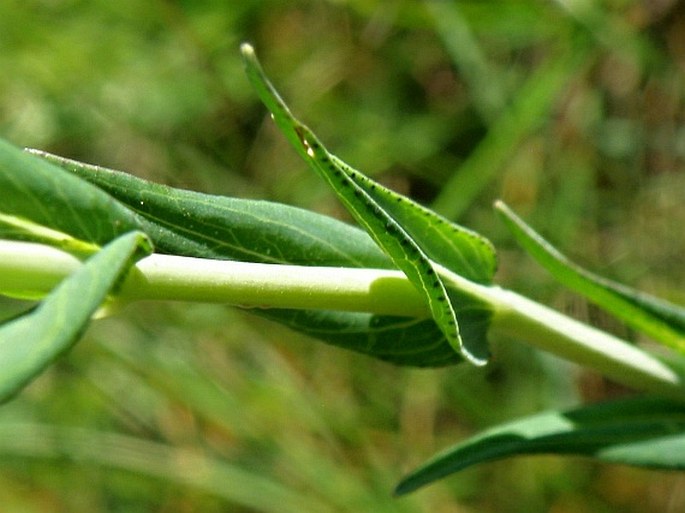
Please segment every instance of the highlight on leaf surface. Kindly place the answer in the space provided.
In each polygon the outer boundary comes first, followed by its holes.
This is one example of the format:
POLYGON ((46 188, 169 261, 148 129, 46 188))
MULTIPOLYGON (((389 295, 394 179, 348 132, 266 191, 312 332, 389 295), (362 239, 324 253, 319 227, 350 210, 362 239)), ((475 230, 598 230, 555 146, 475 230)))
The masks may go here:
MULTIPOLYGON (((329 152, 314 133, 294 116, 266 76, 251 46, 244 43, 241 48, 248 77, 279 128, 310 167, 329 184, 339 199, 356 220, 424 296, 434 319, 449 342, 459 354, 472 363, 479 365, 486 363, 488 356, 487 342, 484 333, 466 338, 461 336, 460 323, 454 302, 439 271, 437 263, 468 279, 481 283, 490 283, 496 267, 496 258, 491 244, 481 236, 454 224, 412 201, 389 190, 357 171, 329 152)), ((475 308, 483 312, 482 324, 486 325, 487 313, 476 303, 475 308)), ((468 305, 461 304, 459 308, 468 309, 468 305)))

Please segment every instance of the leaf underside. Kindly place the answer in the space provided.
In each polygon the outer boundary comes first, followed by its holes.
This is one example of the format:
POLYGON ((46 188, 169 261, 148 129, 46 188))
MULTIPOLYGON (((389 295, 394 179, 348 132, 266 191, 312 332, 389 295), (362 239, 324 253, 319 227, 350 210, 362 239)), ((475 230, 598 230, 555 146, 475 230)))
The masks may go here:
POLYGON ((668 470, 685 470, 685 406, 682 402, 652 397, 639 397, 594 405, 564 412, 555 411, 542 413, 489 429, 442 452, 412 472, 400 482, 396 489, 398 495, 406 494, 461 470, 477 464, 521 455, 556 454, 589 456, 608 462, 668 470))

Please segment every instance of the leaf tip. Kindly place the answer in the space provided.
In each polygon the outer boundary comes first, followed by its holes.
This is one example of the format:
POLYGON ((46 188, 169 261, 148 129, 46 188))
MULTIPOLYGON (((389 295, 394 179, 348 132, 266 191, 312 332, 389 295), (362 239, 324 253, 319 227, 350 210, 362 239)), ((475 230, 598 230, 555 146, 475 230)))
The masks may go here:
POLYGON ((511 207, 510 207, 503 201, 498 199, 494 202, 493 207, 496 213, 505 223, 511 230, 512 223, 519 226, 525 224, 514 211, 511 207))
POLYGON ((412 492, 421 487, 421 485, 418 485, 409 478, 405 476, 395 487, 392 493, 393 497, 399 498, 404 496, 412 492))
POLYGON ((493 209, 499 213, 503 213, 505 214, 511 212, 511 208, 502 200, 501 199, 497 199, 493 204, 493 209))
POLYGON ((255 56, 255 52, 254 48, 252 44, 246 41, 241 43, 240 48, 241 54, 246 58, 254 58, 255 56))

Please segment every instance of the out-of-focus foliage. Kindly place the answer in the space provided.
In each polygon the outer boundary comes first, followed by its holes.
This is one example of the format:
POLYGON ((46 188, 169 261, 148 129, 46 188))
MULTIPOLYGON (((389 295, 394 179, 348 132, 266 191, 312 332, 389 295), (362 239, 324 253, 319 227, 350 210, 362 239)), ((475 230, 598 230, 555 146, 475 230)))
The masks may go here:
MULTIPOLYGON (((236 196, 272 199, 336 215, 343 211, 275 130, 243 74, 237 45, 249 39, 295 109, 336 154, 375 178, 492 237, 502 256, 500 282, 627 336, 631 335, 558 287, 511 245, 489 206, 500 196, 566 253, 605 274, 668 299, 683 302, 683 252, 685 131, 684 127, 685 9, 680 2, 614 1, 336 1, 252 2, 8 0, 0 4, 0 135, 15 143, 118 169, 172 185, 236 196)), ((610 385, 506 341, 494 345, 495 362, 484 370, 409 371, 316 344, 258 319, 212 305, 145 305, 96 324, 77 350, 0 411, 0 424, 30 423, 116 433, 166 444, 173 455, 160 469, 161 454, 151 452, 147 466, 96 452, 100 438, 84 439, 91 452, 55 448, 52 460, 36 445, 15 446, 0 458, 0 503, 9 511, 262 511, 270 503, 321 511, 680 511, 685 505, 679 476, 551 458, 522 459, 475 469, 399 501, 388 495, 398 477, 438 448, 487 425, 550 406, 558 407, 616 392, 610 385), (212 480, 227 470, 221 464, 243 470, 244 497, 216 493, 212 480), (168 475, 182 475, 186 463, 204 484, 178 486, 168 475), (205 476, 196 467, 198 455, 205 457, 205 476)), ((11 316, 17 305, 1 300, 0 316, 11 316)))

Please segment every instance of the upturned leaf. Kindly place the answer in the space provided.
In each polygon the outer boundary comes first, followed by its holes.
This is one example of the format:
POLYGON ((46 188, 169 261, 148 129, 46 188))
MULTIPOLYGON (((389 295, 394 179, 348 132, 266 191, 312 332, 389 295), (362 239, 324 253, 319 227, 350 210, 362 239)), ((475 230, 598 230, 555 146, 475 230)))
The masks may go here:
MULTIPOLYGON (((247 75, 276 123, 299 154, 330 186, 355 219, 424 296, 434 319, 444 335, 457 352, 471 362, 480 365, 486 363, 488 355, 485 333, 465 338, 461 336, 456 306, 439 272, 439 264, 468 279, 489 284, 495 271, 495 254, 490 243, 481 236, 454 224, 412 201, 389 190, 360 173, 329 152, 314 133, 294 116, 266 76, 251 46, 245 43, 242 48, 247 75)), ((460 308, 469 307, 461 303, 460 308)), ((484 312, 479 304, 478 310, 484 312)))

